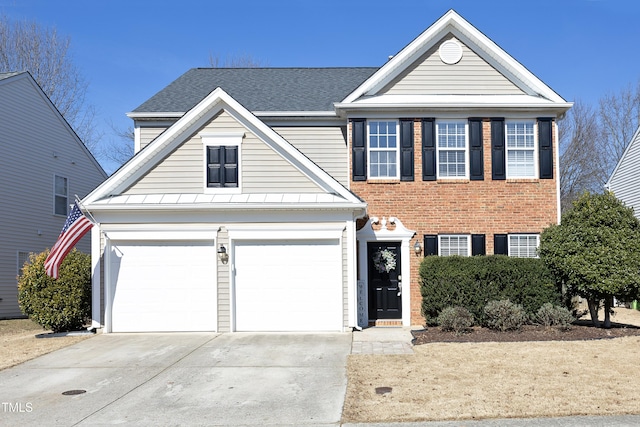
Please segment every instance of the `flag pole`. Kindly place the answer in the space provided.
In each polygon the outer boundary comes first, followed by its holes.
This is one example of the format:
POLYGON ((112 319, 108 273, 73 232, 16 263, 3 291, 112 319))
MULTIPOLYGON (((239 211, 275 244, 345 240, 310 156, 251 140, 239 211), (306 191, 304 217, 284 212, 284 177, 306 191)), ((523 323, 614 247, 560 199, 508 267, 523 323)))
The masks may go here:
POLYGON ((86 212, 94 224, 98 224, 98 223, 91 213, 82 203, 77 194, 74 194, 75 202, 78 204, 82 211, 86 211, 86 212))

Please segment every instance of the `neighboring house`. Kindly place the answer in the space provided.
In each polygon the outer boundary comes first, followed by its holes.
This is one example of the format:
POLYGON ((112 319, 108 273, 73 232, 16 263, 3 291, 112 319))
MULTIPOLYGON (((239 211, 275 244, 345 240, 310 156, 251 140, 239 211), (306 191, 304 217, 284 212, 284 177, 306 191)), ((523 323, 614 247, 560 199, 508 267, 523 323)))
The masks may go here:
POLYGON ((628 206, 633 208, 636 216, 640 219, 640 126, 632 138, 611 175, 605 187, 614 193, 614 195, 628 206))
MULTIPOLYGON (((53 246, 63 226, 75 195, 83 197, 108 177, 72 129, 28 72, 0 73, 0 194, 3 200, 0 209, 0 318, 23 317, 17 302, 17 277, 24 262, 28 260, 29 253, 37 253, 53 246)), ((87 253, 91 251, 90 238, 86 237, 78 243, 78 249, 87 253)))
POLYGON ((129 114, 135 125, 135 156, 83 201, 100 225, 94 228, 94 326, 110 331, 339 331, 371 324, 423 325, 418 270, 423 255, 467 255, 500 253, 515 256, 535 256, 541 230, 559 220, 559 188, 556 120, 572 106, 452 10, 448 12, 380 68, 192 69, 129 114))

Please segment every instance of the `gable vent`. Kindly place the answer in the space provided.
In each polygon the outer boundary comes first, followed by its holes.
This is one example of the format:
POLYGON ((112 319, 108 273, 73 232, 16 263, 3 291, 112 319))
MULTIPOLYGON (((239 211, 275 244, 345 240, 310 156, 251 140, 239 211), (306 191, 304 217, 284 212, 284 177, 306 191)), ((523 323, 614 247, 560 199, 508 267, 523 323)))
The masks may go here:
POLYGON ((453 40, 447 40, 440 45, 439 52, 440 59, 446 64, 455 64, 461 60, 463 54, 462 47, 459 43, 453 40))

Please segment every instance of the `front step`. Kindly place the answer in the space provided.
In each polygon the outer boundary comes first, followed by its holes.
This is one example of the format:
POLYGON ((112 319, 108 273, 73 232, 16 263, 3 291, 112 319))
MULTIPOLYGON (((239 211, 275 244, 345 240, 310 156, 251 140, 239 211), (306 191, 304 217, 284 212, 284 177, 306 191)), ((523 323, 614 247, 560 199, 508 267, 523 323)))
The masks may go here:
POLYGON ((402 320, 386 319, 380 319, 373 321, 369 321, 369 326, 382 327, 401 327, 402 325, 402 320))

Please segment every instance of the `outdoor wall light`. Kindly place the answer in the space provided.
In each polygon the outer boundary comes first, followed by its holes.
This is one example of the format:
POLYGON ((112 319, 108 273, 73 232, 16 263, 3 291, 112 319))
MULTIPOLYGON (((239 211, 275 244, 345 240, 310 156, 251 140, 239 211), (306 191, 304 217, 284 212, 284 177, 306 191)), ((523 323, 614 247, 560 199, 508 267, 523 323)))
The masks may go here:
POLYGON ((419 241, 417 240, 414 245, 413 248, 416 255, 419 256, 422 252, 422 247, 419 241))
POLYGON ((227 264, 228 260, 229 260, 229 256, 227 252, 227 250, 224 245, 220 245, 220 247, 218 251, 219 257, 221 261, 223 264, 227 264))

